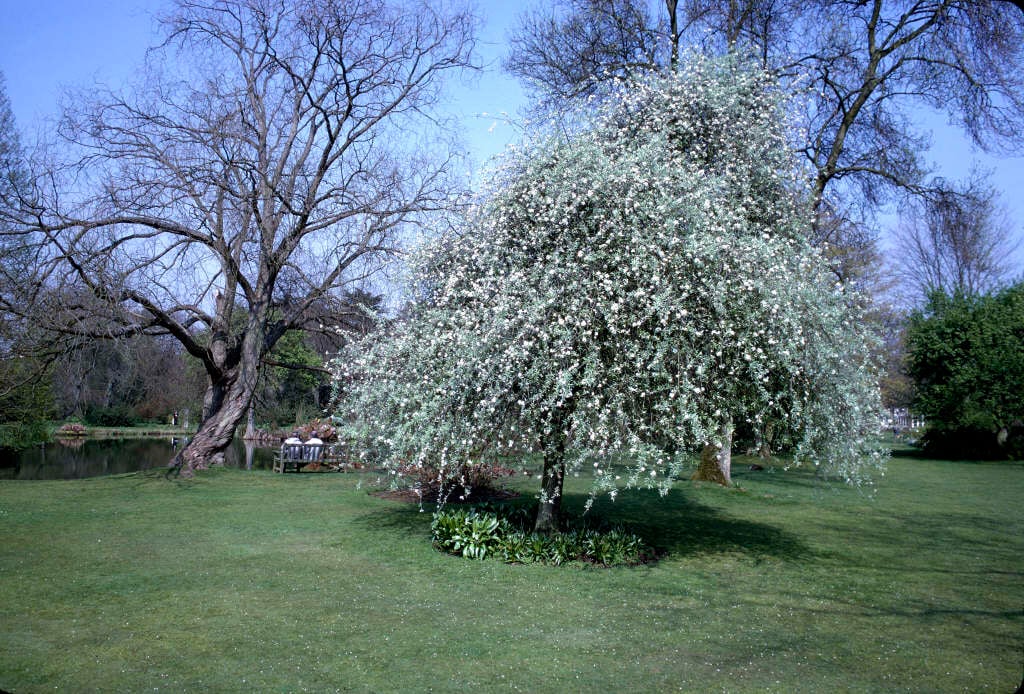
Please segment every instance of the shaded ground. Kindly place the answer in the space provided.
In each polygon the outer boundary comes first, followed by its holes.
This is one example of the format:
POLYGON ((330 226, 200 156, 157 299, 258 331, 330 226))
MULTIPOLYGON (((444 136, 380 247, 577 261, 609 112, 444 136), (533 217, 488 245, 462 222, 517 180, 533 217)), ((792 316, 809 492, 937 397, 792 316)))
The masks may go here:
MULTIPOLYGON (((448 496, 447 503, 454 503, 467 504, 506 501, 520 496, 519 492, 508 489, 488 489, 480 491, 476 490, 468 499, 454 494, 448 496)), ((395 490, 384 490, 372 492, 373 496, 385 499, 410 503, 423 503, 436 504, 439 497, 438 493, 421 494, 411 489, 399 489, 395 490)))

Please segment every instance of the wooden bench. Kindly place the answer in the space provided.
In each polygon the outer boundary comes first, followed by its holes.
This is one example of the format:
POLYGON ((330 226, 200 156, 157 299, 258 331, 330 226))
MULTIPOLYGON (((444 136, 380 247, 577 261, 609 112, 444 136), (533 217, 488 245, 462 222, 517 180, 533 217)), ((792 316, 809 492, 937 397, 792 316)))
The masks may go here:
POLYGON ((324 444, 294 444, 284 443, 281 447, 274 460, 273 472, 299 472, 302 467, 308 464, 320 461, 323 454, 324 444))

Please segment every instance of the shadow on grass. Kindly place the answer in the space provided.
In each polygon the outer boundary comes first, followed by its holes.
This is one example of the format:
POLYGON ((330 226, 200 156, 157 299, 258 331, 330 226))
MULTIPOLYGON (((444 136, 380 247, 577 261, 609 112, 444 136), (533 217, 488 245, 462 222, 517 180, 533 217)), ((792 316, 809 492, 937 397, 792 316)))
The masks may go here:
MULTIPOLYGON (((1000 575, 1012 578, 1024 578, 1024 571, 1019 570, 1021 544, 1012 524, 1001 518, 953 511, 891 514, 862 533, 863 546, 878 554, 888 554, 885 564, 887 572, 963 575, 1000 575), (890 548, 907 548, 905 552, 892 554, 890 548)), ((844 561, 849 565, 850 557, 844 557, 844 561)))
MULTIPOLYGON (((794 560, 809 557, 812 553, 799 537, 770 524, 735 518, 715 508, 702 504, 678 490, 673 490, 664 498, 653 490, 632 490, 622 493, 614 503, 605 497, 599 498, 589 513, 614 524, 621 524, 642 537, 657 549, 673 556, 728 553, 742 554, 759 560, 768 559, 794 560)), ((565 502, 567 509, 581 511, 587 497, 583 495, 567 495, 565 502)))
POLYGON ((928 450, 919 446, 914 446, 907 444, 896 443, 889 449, 893 458, 898 458, 944 463, 952 463, 983 466, 998 465, 1024 465, 1024 460, 1019 460, 1006 457, 994 457, 990 458, 978 457, 967 457, 955 455, 946 455, 939 452, 928 450))
POLYGON ((807 466, 798 466, 790 465, 787 469, 785 461, 774 462, 761 461, 757 463, 764 469, 753 471, 745 464, 732 472, 732 481, 735 487, 743 488, 746 482, 765 482, 777 487, 785 487, 797 489, 802 489, 815 492, 831 488, 840 483, 834 480, 816 473, 814 469, 807 466))
POLYGON ((1004 609, 980 607, 967 596, 962 600, 938 606, 932 600, 905 595, 894 596, 887 600, 884 591, 876 591, 859 598, 833 594, 816 604, 807 602, 805 594, 790 589, 772 593, 774 600, 783 597, 788 608, 824 617, 840 614, 848 618, 880 619, 889 620, 898 618, 923 627, 941 628, 954 619, 958 629, 975 637, 982 633, 994 640, 1004 639, 1008 628, 1012 630, 1024 617, 1024 609, 1004 609))
POLYGON ((376 508, 353 519, 352 523, 368 530, 379 529, 400 533, 404 535, 429 538, 431 518, 437 504, 429 503, 420 504, 399 500, 379 497, 375 497, 376 491, 370 491, 366 493, 373 498, 376 508))
MULTIPOLYGON (((769 559, 795 560, 808 557, 813 553, 798 537, 769 524, 734 518, 716 509, 698 502, 675 490, 662 499, 654 490, 631 490, 623 493, 613 502, 606 497, 598 498, 589 512, 583 513, 588 495, 577 493, 566 493, 563 503, 564 518, 571 524, 617 525, 637 534, 661 553, 671 556, 729 553, 741 554, 758 560, 769 559)), ((421 537, 427 537, 434 505, 424 504, 422 513, 417 504, 380 499, 381 508, 363 515, 356 522, 368 528, 378 528, 421 537)), ((525 496, 498 503, 514 507, 530 506, 536 502, 530 496, 525 496)))

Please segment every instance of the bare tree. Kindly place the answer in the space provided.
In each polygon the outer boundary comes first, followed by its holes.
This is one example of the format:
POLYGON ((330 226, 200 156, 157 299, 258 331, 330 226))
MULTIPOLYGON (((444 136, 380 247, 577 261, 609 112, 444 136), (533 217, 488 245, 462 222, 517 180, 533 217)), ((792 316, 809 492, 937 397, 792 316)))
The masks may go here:
POLYGON ((18 294, 30 272, 33 258, 31 250, 22 238, 8 233, 13 213, 20 205, 20 198, 27 184, 27 177, 24 153, 9 100, 6 92, 4 76, 0 71, 0 422, 42 418, 48 411, 48 395, 41 394, 48 375, 47 364, 43 361, 24 359, 25 345, 32 340, 24 322, 17 313, 8 310, 9 299, 18 294))
POLYGON ((504 64, 506 69, 522 78, 535 95, 547 101, 550 108, 557 110, 567 101, 594 94, 606 79, 625 76, 663 64, 670 58, 664 52, 665 44, 659 27, 645 4, 634 0, 559 0, 547 10, 539 10, 523 15, 519 29, 509 38, 511 50, 504 64))
POLYGON ((928 106, 950 114, 980 146, 1019 148, 1024 109, 1024 18, 1004 3, 990 0, 914 2, 886 0, 830 0, 816 3, 802 25, 812 30, 798 46, 800 58, 784 68, 810 75, 814 89, 807 120, 808 137, 803 151, 816 170, 813 187, 816 206, 847 206, 860 199, 872 206, 905 192, 926 193, 927 168, 920 157, 927 148, 927 137, 918 131, 905 113, 914 106, 928 106))
POLYGON ((0 204, 9 204, 22 176, 22 154, 20 140, 17 130, 13 113, 6 91, 4 74, 0 71, 0 204))
POLYGON ((470 66, 475 21, 465 10, 442 10, 432 3, 392 3, 385 0, 178 0, 175 11, 162 20, 167 40, 152 53, 142 86, 130 98, 109 93, 75 101, 59 128, 63 148, 80 152, 74 163, 38 179, 31 224, 21 231, 35 233, 46 253, 38 281, 51 288, 72 285, 90 294, 90 302, 67 302, 50 316, 49 329, 101 338, 163 333, 174 337, 203 364, 209 380, 200 430, 174 460, 185 473, 221 460, 254 394, 262 361, 285 332, 308 324, 317 305, 362 281, 396 251, 403 227, 449 204, 448 158, 437 139, 416 141, 417 127, 437 124, 429 116, 445 76, 470 66))
POLYGON ((902 211, 902 219, 896 235, 898 267, 903 291, 912 303, 920 303, 932 292, 939 291, 949 295, 960 293, 972 295, 988 292, 1013 279, 1014 255, 1020 245, 1006 209, 1001 203, 996 192, 983 177, 976 175, 964 184, 948 184, 942 181, 935 186, 936 192, 928 197, 911 201, 902 211))

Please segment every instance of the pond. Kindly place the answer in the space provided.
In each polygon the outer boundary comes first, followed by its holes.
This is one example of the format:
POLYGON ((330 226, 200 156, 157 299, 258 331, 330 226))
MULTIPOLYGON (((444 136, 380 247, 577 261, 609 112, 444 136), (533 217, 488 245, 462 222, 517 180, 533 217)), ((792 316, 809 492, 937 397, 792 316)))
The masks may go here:
MULTIPOLYGON (((90 439, 55 442, 17 452, 0 449, 0 480, 33 480, 78 479, 106 475, 127 473, 150 469, 165 469, 173 456, 186 443, 182 437, 150 437, 137 439, 90 439)), ((264 448, 236 439, 225 455, 225 465, 238 468, 257 469, 272 469, 275 448, 264 448)))

